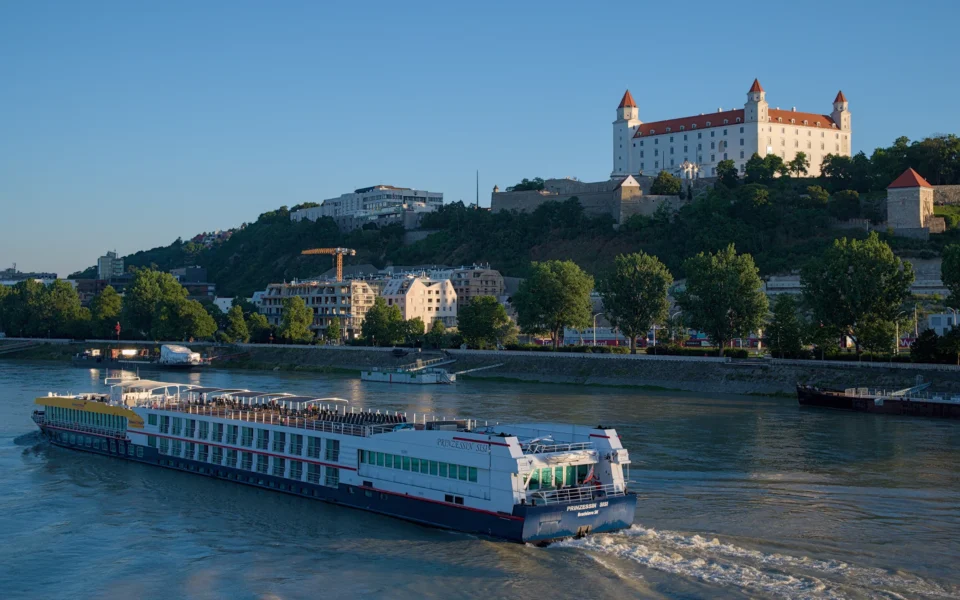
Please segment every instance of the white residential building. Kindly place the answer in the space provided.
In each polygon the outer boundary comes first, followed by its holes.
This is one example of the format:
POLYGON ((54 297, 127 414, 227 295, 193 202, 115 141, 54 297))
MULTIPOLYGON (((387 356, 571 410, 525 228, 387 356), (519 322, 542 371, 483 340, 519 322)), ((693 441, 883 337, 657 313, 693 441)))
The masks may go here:
POLYGON ((617 120, 613 122, 613 177, 642 174, 656 175, 662 169, 684 178, 715 177, 717 164, 723 160, 732 160, 742 174, 746 163, 756 152, 761 158, 774 153, 788 163, 799 152, 804 152, 810 163, 808 175, 819 176, 823 157, 829 154, 851 156, 851 116, 848 102, 842 91, 836 94, 831 114, 808 113, 769 107, 763 87, 756 79, 747 94, 747 101, 742 109, 722 110, 693 116, 648 122, 641 121, 638 107, 628 89, 617 108, 617 120))
POLYGON ((269 284, 263 296, 259 311, 266 316, 269 322, 274 325, 279 325, 282 318, 282 304, 284 299, 295 296, 301 297, 314 314, 314 320, 311 328, 316 331, 325 330, 334 316, 339 318, 345 335, 349 338, 359 336, 361 326, 367 311, 373 306, 377 291, 367 282, 355 280, 338 282, 332 281, 295 281, 291 283, 269 284))
POLYGON ((339 197, 324 200, 320 206, 300 209, 290 213, 293 221, 308 220, 315 221, 323 217, 332 217, 343 230, 355 229, 367 223, 375 223, 379 225, 392 222, 402 222, 406 228, 410 228, 417 223, 423 214, 437 210, 443 203, 443 193, 438 193, 386 185, 380 185, 359 189, 339 197))
POLYGON ((97 263, 98 279, 104 280, 108 280, 113 277, 121 277, 124 273, 124 263, 123 258, 118 257, 117 252, 109 251, 103 256, 99 257, 97 263))
POLYGON ((389 279, 383 282, 380 295, 386 300, 388 306, 398 306, 405 320, 421 318, 428 331, 435 320, 439 319, 446 326, 455 326, 457 322, 457 294, 452 283, 449 279, 438 280, 421 277, 409 276, 389 279))

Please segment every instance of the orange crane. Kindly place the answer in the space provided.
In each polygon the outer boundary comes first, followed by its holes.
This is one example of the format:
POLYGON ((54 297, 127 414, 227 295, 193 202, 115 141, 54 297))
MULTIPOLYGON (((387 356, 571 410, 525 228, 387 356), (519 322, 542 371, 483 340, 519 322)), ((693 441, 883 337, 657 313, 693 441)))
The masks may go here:
POLYGON ((346 255, 352 256, 356 255, 355 249, 339 248, 319 248, 303 250, 300 254, 305 255, 333 255, 336 269, 336 281, 338 282, 342 281, 343 256, 346 255))

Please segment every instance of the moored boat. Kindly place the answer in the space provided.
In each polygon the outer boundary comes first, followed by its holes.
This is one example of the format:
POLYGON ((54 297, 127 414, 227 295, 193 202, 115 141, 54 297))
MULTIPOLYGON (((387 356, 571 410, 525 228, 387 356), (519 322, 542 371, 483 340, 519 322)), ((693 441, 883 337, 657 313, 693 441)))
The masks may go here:
POLYGON ((925 391, 929 384, 922 384, 914 387, 900 390, 886 390, 866 388, 849 388, 840 390, 807 385, 796 385, 799 405, 879 414, 919 416, 945 418, 960 418, 960 395, 931 393, 925 391))
POLYGON ((376 512, 427 525, 524 542, 543 543, 562 538, 623 529, 632 526, 637 495, 628 489, 630 459, 614 429, 549 423, 483 425, 473 420, 422 417, 409 422, 405 415, 350 409, 342 399, 199 386, 134 379, 114 381, 109 392, 72 395, 51 394, 37 399, 33 419, 46 437, 55 445, 231 481, 376 512))

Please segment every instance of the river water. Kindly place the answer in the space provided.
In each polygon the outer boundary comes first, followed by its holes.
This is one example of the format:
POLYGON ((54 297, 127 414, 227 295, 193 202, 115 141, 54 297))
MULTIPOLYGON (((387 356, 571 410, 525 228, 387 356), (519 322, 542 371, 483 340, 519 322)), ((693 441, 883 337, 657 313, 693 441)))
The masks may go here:
MULTIPOLYGON (((30 419, 34 397, 51 392, 102 390, 99 373, 54 363, 0 362, 0 598, 501 598, 932 598, 960 597, 960 422, 854 414, 799 408, 793 399, 670 393, 553 385, 467 381, 451 386, 405 386, 365 383, 343 376, 213 371, 202 375, 202 384, 346 397, 356 406, 506 421, 534 419, 615 426, 631 454, 633 487, 640 495, 635 525, 625 532, 562 542, 543 549, 428 528, 316 501, 48 446, 39 438, 30 419)), ((145 373, 141 376, 201 383, 198 374, 145 373)))

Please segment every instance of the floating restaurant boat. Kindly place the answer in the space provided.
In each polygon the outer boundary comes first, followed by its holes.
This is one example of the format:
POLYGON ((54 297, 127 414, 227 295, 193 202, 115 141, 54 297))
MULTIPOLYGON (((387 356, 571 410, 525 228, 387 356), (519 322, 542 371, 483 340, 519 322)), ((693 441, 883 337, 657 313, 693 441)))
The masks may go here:
POLYGON ((797 385, 798 402, 802 406, 810 406, 889 415, 900 415, 948 418, 960 418, 960 395, 952 395, 924 392, 930 384, 926 383, 909 388, 898 390, 886 390, 866 388, 850 388, 839 390, 806 385, 797 385))
POLYGON ((135 349, 111 349, 108 353, 98 348, 90 348, 74 356, 71 362, 76 366, 88 368, 142 368, 173 370, 193 370, 210 366, 212 359, 206 358, 184 346, 169 344, 163 344, 158 356, 151 356, 150 350, 145 348, 135 349))
POLYGON ((346 400, 281 393, 207 387, 135 379, 107 381, 110 393, 52 394, 37 399, 33 418, 44 436, 55 445, 221 479, 388 515, 426 525, 526 542, 543 543, 563 538, 624 529, 632 525, 637 495, 627 489, 630 459, 614 429, 550 423, 492 425, 466 420, 422 416, 408 421, 406 415, 350 409, 346 400))

